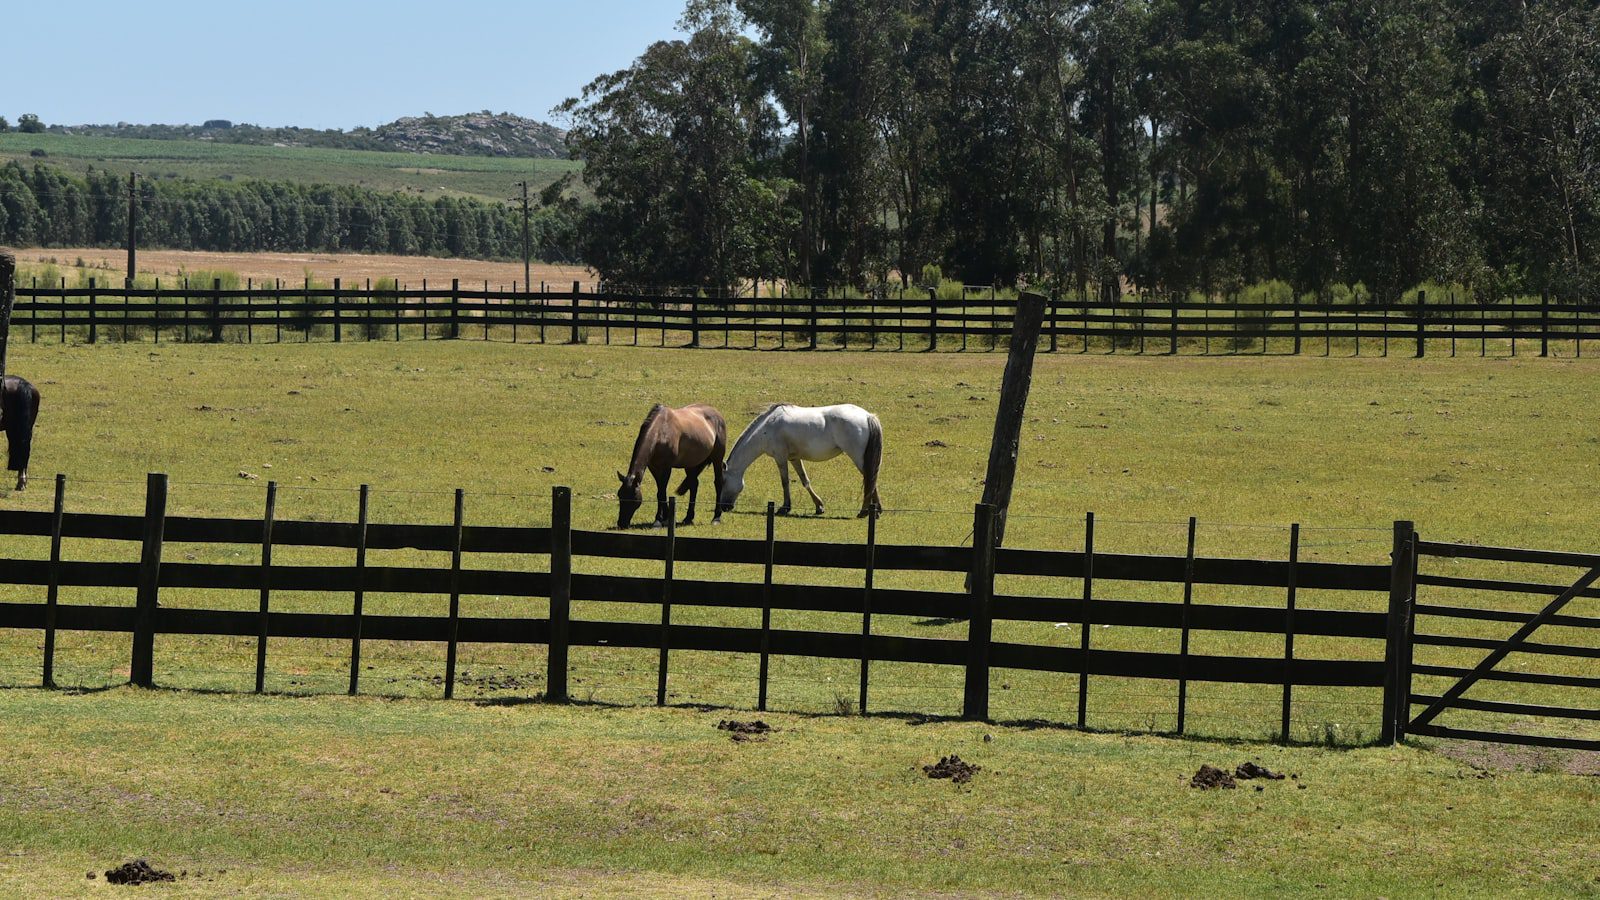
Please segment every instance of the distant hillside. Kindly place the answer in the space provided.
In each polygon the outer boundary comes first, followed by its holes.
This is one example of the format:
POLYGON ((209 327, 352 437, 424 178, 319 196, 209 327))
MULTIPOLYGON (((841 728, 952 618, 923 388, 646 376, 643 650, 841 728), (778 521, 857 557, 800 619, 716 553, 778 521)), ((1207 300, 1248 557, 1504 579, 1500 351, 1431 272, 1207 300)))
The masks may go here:
POLYGON ((464 115, 408 117, 374 128, 316 130, 293 127, 265 127, 213 119, 198 125, 136 125, 132 124, 49 126, 51 134, 154 140, 208 141, 213 143, 426 153, 442 155, 558 159, 568 158, 564 131, 549 124, 506 113, 495 114, 486 111, 464 115))

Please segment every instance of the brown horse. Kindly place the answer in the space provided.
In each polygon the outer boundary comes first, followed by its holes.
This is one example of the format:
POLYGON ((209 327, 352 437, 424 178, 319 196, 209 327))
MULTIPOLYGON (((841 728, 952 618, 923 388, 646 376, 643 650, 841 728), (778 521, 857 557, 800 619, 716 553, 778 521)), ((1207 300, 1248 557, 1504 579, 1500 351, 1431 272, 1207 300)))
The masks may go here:
MULTIPOLYGON (((683 468, 687 473, 676 494, 689 494, 688 510, 682 524, 693 524, 699 474, 708 465, 712 466, 717 497, 723 486, 727 438, 724 419, 716 409, 702 403, 674 409, 657 403, 650 410, 640 428, 627 473, 618 473, 620 485, 618 492, 619 505, 618 528, 626 528, 642 503, 642 476, 647 468, 654 477, 657 488, 657 512, 653 526, 662 527, 668 522, 667 490, 672 468, 683 468)), ((714 502, 714 521, 719 520, 721 511, 714 502)))
POLYGON ((0 428, 5 431, 8 441, 8 468, 17 472, 16 491, 26 489, 34 428, 40 406, 40 394, 34 386, 22 378, 12 375, 0 376, 0 428))

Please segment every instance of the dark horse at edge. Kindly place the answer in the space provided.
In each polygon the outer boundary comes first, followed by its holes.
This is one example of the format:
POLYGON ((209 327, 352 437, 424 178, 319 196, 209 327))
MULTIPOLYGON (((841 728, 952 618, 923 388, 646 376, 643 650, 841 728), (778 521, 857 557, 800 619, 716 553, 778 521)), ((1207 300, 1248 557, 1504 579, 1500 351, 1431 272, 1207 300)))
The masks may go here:
POLYGON ((15 490, 22 491, 26 488, 34 427, 40 406, 40 395, 37 389, 25 379, 12 375, 6 375, 0 381, 0 426, 5 430, 8 441, 8 469, 18 472, 15 490))
MULTIPOLYGON (((656 481, 657 509, 653 526, 660 527, 668 523, 667 491, 672 469, 683 468, 686 474, 676 493, 689 495, 688 509, 682 524, 693 524, 699 475, 707 465, 712 466, 716 492, 713 497, 719 497, 723 486, 727 440, 725 420, 717 410, 703 403, 674 409, 657 403, 648 413, 640 428, 626 474, 619 472, 619 504, 618 529, 626 529, 643 502, 642 477, 647 468, 656 481)), ((715 503, 714 521, 720 520, 721 509, 715 503)))

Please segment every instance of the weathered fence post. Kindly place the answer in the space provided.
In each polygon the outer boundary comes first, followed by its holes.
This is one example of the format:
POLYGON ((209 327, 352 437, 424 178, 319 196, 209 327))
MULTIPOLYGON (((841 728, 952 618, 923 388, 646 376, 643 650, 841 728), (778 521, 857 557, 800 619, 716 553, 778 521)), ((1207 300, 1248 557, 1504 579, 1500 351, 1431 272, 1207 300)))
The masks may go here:
POLYGON ((221 278, 213 279, 213 288, 211 296, 210 318, 211 322, 211 329, 210 343, 221 343, 223 339, 223 330, 221 316, 221 278))
POLYGON ((97 313, 97 287, 95 278, 89 278, 89 287, 87 311, 88 315, 88 343, 93 344, 97 343, 98 318, 97 313))
POLYGON ((146 504, 143 524, 142 545, 137 591, 130 669, 130 683, 143 687, 153 687, 153 644, 156 610, 158 606, 159 576, 166 514, 168 479, 165 474, 151 473, 147 475, 146 504))
POLYGON ((352 636, 350 668, 348 693, 353 696, 358 692, 362 637, 369 508, 369 486, 364 484, 360 486, 356 544, 355 577, 352 616, 352 636))
POLYGON ((1409 719, 1410 669, 1411 648, 1410 639, 1410 624, 1415 586, 1415 528, 1411 521, 1396 521, 1393 526, 1390 588, 1387 618, 1384 678, 1384 713, 1380 728, 1379 743, 1390 744, 1404 740, 1409 719))
POLYGON ((570 636, 570 610, 572 555, 571 522, 571 487, 555 486, 552 492, 550 571, 549 637, 545 700, 562 704, 568 701, 568 652, 570 636))
POLYGON ((974 512, 973 552, 969 575, 969 607, 968 650, 964 691, 963 718, 974 720, 988 720, 990 649, 992 632, 991 609, 995 572, 995 508, 990 504, 977 503, 974 512))
POLYGON ((444 685, 444 699, 453 698, 458 646, 460 615, 460 580, 464 515, 464 489, 456 488, 454 498, 454 511, 448 616, 446 671, 444 685))
POLYGON ((54 688, 53 668, 59 586, 66 475, 58 473, 55 479, 55 490, 52 517, 50 555, 46 603, 43 660, 42 685, 46 688, 54 688))
POLYGON ((580 282, 574 280, 572 290, 572 309, 569 344, 580 344, 580 282))
POLYGON ((1426 297, 1426 290, 1418 290, 1415 307, 1416 315, 1416 358, 1425 358, 1425 332, 1424 317, 1426 297))
MULTIPOLYGON (((4 376, 8 349, 10 325, 13 313, 16 293, 15 288, 15 276, 16 264, 14 255, 8 251, 0 250, 0 379, 4 376)), ((37 313, 36 307, 32 314, 35 333, 33 339, 36 343, 37 313)), ((32 298, 37 308, 38 297, 36 292, 32 298)))
POLYGON ((277 486, 275 481, 268 481, 262 535, 258 622, 258 639, 255 676, 255 694, 263 693, 269 629, 273 532, 277 486))
POLYGON ((1024 291, 1017 301, 987 465, 982 501, 996 509, 996 541, 1003 540, 1020 447, 1020 435, 1024 421, 1045 301, 1042 295, 1024 291))
POLYGON ((332 310, 334 343, 342 343, 342 327, 341 304, 341 278, 335 277, 333 281, 332 292, 332 310))

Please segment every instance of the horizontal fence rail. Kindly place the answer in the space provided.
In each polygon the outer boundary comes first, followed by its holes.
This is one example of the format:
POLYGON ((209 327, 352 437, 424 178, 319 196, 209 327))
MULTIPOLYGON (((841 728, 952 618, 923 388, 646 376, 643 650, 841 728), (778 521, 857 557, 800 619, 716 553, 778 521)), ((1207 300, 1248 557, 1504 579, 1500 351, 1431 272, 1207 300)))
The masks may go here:
MULTIPOLYGON (((598 289, 519 291, 450 283, 445 287, 346 285, 337 280, 331 285, 221 287, 183 283, 147 288, 18 284, 13 336, 36 342, 182 341, 221 342, 471 339, 746 349, 993 350, 1006 348, 1016 303, 987 288, 962 290, 954 299, 926 291, 897 291, 866 299, 835 297, 645 295, 598 289)), ((1483 355, 1582 356, 1585 343, 1600 338, 1600 303, 1555 302, 1540 298, 1488 303, 1429 301, 1420 291, 1416 298, 1393 303, 1203 302, 1139 295, 1116 301, 1050 298, 1044 320, 1040 348, 1050 352, 1125 352, 1154 354, 1483 355)))
MULTIPOLYGON (((965 673, 964 715, 988 719, 991 668, 1077 674, 1087 690, 1089 676, 1283 687, 1286 718, 1293 685, 1383 688, 1384 741, 1391 738, 1400 647, 1393 638, 1392 565, 1197 557, 993 548, 992 541, 966 547, 877 544, 871 528, 866 544, 774 540, 714 538, 657 533, 572 530, 570 490, 554 489, 549 527, 466 525, 460 518, 448 525, 274 520, 242 519, 166 514, 166 478, 150 477, 144 516, 63 512, 65 479, 57 478, 57 513, 0 510, 0 536, 50 538, 51 554, 0 557, 0 628, 44 630, 46 684, 57 631, 129 633, 133 647, 132 682, 150 685, 156 635, 214 635, 265 639, 333 639, 351 642, 351 692, 357 691, 361 642, 375 640, 430 642, 451 648, 472 643, 543 645, 549 649, 546 700, 565 700, 569 647, 633 648, 660 651, 662 679, 674 650, 854 660, 862 666, 861 711, 867 710, 868 664, 878 661, 955 667, 965 673), (1087 636, 1097 624, 1182 631, 1182 649, 1164 652, 1080 646, 1045 646, 992 637, 989 622, 1069 623, 1087 636), (1289 639, 1284 654, 1257 657, 1190 652, 1190 631, 1355 638, 1372 649, 1353 659, 1296 658, 1289 639), (873 633, 872 616, 905 616, 969 622, 965 640, 873 633), (260 593, 260 610, 164 607, 162 593, 176 588, 260 593), (387 592, 451 597, 450 615, 375 615, 363 612, 362 601, 387 592), (550 600, 547 615, 475 617, 460 615, 458 599, 467 596, 550 600), (1191 602, 1196 583, 1284 590, 1288 605, 1191 602), (773 610, 861 615, 860 632, 813 631, 771 626, 773 610), (762 611, 760 628, 671 623, 672 606, 762 611), (200 563, 163 552, 172 543, 245 545, 259 548, 259 561, 200 563), (966 575, 965 590, 916 590, 873 585, 873 574, 894 571, 966 575), (582 619, 572 614, 573 600, 662 608, 661 622, 582 619), (351 597, 350 612, 290 612, 271 608, 273 593, 298 591, 351 597), (1296 590, 1340 590, 1371 599, 1367 609, 1294 609, 1296 590), (271 547, 317 547, 351 552, 354 564, 314 565, 273 562, 271 547), (765 567, 766 579, 674 576, 673 563, 727 563, 765 567), (859 586, 772 582, 771 567, 854 572, 859 586), (574 560, 588 558, 666 564, 660 576, 574 572, 574 560), (398 548, 449 554, 449 566, 386 565, 369 562, 367 551, 398 548), (100 541, 127 548, 120 562, 62 559, 62 539, 100 541), (60 587, 127 589, 134 605, 89 605, 58 602, 60 587), (1103 596, 1034 596, 1014 586, 1089 577, 1103 596), (1139 584, 1184 585, 1185 602, 1132 600, 1120 593, 1139 584), (996 594, 996 577, 1005 577, 1012 591, 996 594)), ((980 504, 975 510, 975 533, 982 534, 994 510, 980 504)), ((257 660, 257 690, 271 659, 263 648, 257 660)), ((763 664, 757 688, 764 709, 769 671, 763 664)), ((449 697, 456 675, 448 665, 442 683, 449 697)))

